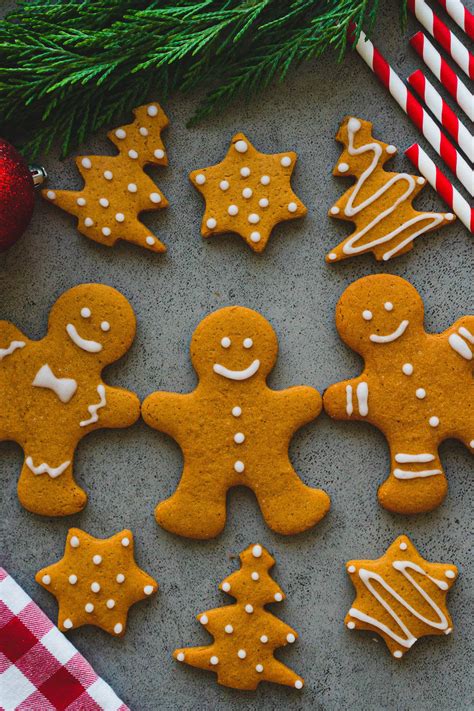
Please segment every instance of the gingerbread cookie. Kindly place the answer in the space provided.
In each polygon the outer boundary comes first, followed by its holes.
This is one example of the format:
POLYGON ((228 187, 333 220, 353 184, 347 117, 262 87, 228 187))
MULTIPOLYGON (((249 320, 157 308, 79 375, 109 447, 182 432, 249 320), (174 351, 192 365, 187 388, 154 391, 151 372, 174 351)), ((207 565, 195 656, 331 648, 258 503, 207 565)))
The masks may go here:
POLYGON ((413 240, 417 237, 454 221, 455 217, 452 213, 444 213, 417 211, 412 206, 412 202, 427 183, 421 176, 386 171, 383 166, 397 151, 396 147, 377 140, 372 135, 372 123, 353 117, 345 117, 335 138, 346 147, 333 171, 334 176, 354 176, 357 182, 329 209, 329 216, 356 224, 355 231, 345 239, 326 256, 326 262, 333 262, 371 251, 377 259, 386 261, 407 252, 413 248, 413 240))
POLYGON ((142 407, 143 418, 151 426, 170 435, 180 444, 184 457, 184 469, 176 492, 168 499, 157 506, 155 513, 158 523, 169 531, 192 538, 212 538, 222 531, 226 518, 226 495, 229 488, 240 485, 248 486, 254 491, 266 522, 275 531, 282 534, 295 534, 314 526, 328 511, 331 500, 324 491, 307 487, 300 479, 292 467, 288 454, 289 443, 294 432, 317 416, 321 409, 321 396, 311 387, 299 386, 279 391, 271 390, 266 384, 266 379, 276 361, 278 346, 276 334, 263 316, 247 308, 232 306, 213 312, 202 321, 194 332, 191 343, 191 359, 199 378, 199 385, 191 394, 156 392, 146 398, 142 407))
POLYGON ((399 660, 422 636, 449 634, 452 630, 452 622, 446 606, 446 595, 456 580, 458 572, 457 567, 451 564, 431 563, 422 558, 408 537, 401 535, 394 541, 383 556, 376 560, 352 560, 345 565, 356 591, 356 597, 345 619, 347 629, 362 629, 377 633, 383 638, 393 656, 399 660))
POLYGON ((290 183, 297 157, 296 153, 265 154, 258 152, 243 133, 238 133, 232 139, 230 148, 222 163, 190 172, 190 180, 203 196, 206 203, 201 229, 202 237, 225 233, 238 233, 255 252, 263 252, 273 229, 280 222, 300 217, 306 214, 307 209, 294 193, 290 183))
POLYGON ((327 413, 335 419, 368 421, 383 432, 390 446, 391 474, 378 491, 380 503, 389 510, 405 514, 429 511, 441 503, 447 491, 447 482, 438 451, 440 443, 447 438, 458 438, 474 453, 474 383, 473 378, 474 316, 463 316, 442 334, 426 333, 423 323, 424 309, 420 295, 410 283, 397 276, 382 274, 364 277, 348 287, 340 299, 336 311, 336 326, 343 341, 364 358, 365 368, 359 377, 330 386, 324 394, 324 405, 327 413))
POLYGON ((107 134, 120 153, 114 156, 80 156, 76 158, 76 165, 85 182, 84 189, 76 191, 48 189, 41 192, 44 198, 77 217, 77 229, 88 238, 107 246, 113 246, 117 240, 125 240, 155 252, 165 252, 166 248, 137 217, 141 212, 158 210, 167 206, 168 202, 157 186, 144 171, 144 167, 149 164, 166 166, 168 162, 160 132, 168 125, 168 118, 158 104, 154 103, 134 109, 135 120, 131 123, 113 130, 107 134))
POLYGON ((134 544, 132 531, 124 530, 106 539, 98 539, 77 528, 71 528, 68 533, 64 556, 60 561, 41 570, 35 576, 36 581, 56 597, 59 605, 58 618, 58 625, 61 630, 68 630, 86 625, 94 625, 116 636, 124 636, 129 608, 137 602, 148 597, 158 590, 157 582, 137 566, 134 557, 134 544))
POLYGON ((236 599, 236 603, 211 610, 197 616, 198 620, 215 639, 211 645, 174 650, 174 658, 195 667, 215 672, 219 683, 228 687, 245 690, 255 690, 262 680, 302 689, 304 682, 302 678, 273 656, 274 650, 295 642, 298 635, 294 630, 265 609, 265 605, 284 600, 284 593, 267 571, 276 563, 273 558, 261 545, 257 544, 249 547, 240 554, 241 568, 229 576, 218 587, 236 599))
POLYGON ((62 516, 80 511, 86 505, 87 495, 76 483, 73 476, 73 458, 78 442, 91 431, 101 428, 122 428, 132 425, 139 417, 139 401, 134 393, 106 385, 101 378, 102 369, 120 358, 130 347, 135 335, 135 315, 126 298, 113 288, 99 284, 84 284, 68 290, 57 301, 50 312, 47 336, 38 341, 31 341, 9 322, 0 321, 0 440, 14 440, 23 448, 25 459, 18 484, 18 496, 23 506, 34 513, 51 516, 62 516))

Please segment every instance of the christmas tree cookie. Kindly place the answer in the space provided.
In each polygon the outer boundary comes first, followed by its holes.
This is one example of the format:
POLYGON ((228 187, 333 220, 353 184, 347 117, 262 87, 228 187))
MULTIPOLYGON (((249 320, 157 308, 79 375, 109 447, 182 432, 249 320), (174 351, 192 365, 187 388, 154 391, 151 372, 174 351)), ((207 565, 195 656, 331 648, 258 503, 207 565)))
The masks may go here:
POLYGON ((265 154, 258 152, 243 133, 238 133, 232 139, 229 150, 224 160, 219 164, 196 170, 190 173, 190 180, 203 196, 206 203, 201 229, 202 237, 208 237, 215 234, 238 233, 255 252, 263 252, 273 229, 280 222, 300 217, 306 214, 307 209, 292 190, 290 182, 297 158, 296 153, 265 154))
POLYGON ((196 617, 214 638, 214 642, 206 646, 177 649, 174 653, 175 659, 195 667, 215 672, 219 683, 228 687, 245 690, 254 690, 262 680, 302 689, 304 683, 302 678, 273 656, 274 650, 295 642, 298 633, 265 609, 265 605, 284 600, 284 594, 268 572, 275 562, 271 555, 259 544, 249 547, 240 554, 241 568, 226 578, 220 585, 220 589, 237 599, 234 604, 210 610, 196 617))
POLYGON ((160 132, 168 125, 168 119, 160 106, 154 103, 134 109, 135 119, 132 123, 110 131, 107 135, 120 152, 114 156, 79 156, 76 160, 76 165, 85 182, 84 189, 77 191, 46 189, 41 194, 49 201, 77 217, 77 228, 84 236, 107 246, 113 246, 117 240, 125 240, 156 252, 165 252, 166 248, 137 217, 141 212, 159 210, 169 205, 162 192, 144 171, 144 167, 149 164, 165 166, 168 162, 160 132))
POLYGON ((345 619, 348 630, 361 629, 377 633, 383 638, 394 658, 401 659, 420 637, 431 635, 446 635, 452 632, 452 622, 446 606, 447 593, 457 579, 458 570, 453 564, 431 563, 422 558, 408 537, 401 535, 394 541, 383 556, 376 560, 351 560, 346 565, 346 570, 356 590, 356 597, 345 619))
POLYGON ((336 139, 345 146, 332 175, 356 177, 356 181, 330 209, 328 214, 334 218, 355 223, 355 230, 326 256, 326 262, 336 262, 361 253, 372 252, 377 260, 388 260, 412 250, 414 238, 452 222, 455 218, 452 213, 444 213, 417 211, 411 203, 427 183, 423 177, 401 173, 387 172, 383 166, 396 152, 396 147, 377 140, 372 135, 372 122, 348 116, 340 126, 336 139))

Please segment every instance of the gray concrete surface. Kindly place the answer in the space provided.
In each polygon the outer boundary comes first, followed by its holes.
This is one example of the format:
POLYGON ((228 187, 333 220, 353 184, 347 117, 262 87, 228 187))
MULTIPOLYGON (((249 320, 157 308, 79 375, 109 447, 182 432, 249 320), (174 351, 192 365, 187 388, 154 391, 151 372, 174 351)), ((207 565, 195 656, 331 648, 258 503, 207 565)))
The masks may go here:
MULTIPOLYGON (((449 476, 449 495, 438 511, 409 518, 390 514, 378 505, 375 491, 389 470, 388 450, 383 436, 369 425, 333 423, 324 414, 294 437, 290 456, 306 483, 323 487, 332 497, 332 511, 315 529, 293 538, 278 537, 266 529, 252 493, 242 489, 230 492, 228 525, 220 539, 203 543, 179 539, 158 528, 152 515, 155 504, 175 490, 183 461, 174 441, 146 427, 142 421, 127 431, 99 431, 82 441, 77 451, 76 476, 91 498, 83 513, 60 521, 37 517, 20 508, 15 492, 22 456, 17 444, 0 443, 0 482, 1 562, 51 618, 56 619, 56 600, 34 582, 35 571, 61 557, 67 528, 77 526, 100 538, 129 526, 135 532, 137 561, 160 582, 159 595, 132 608, 126 637, 116 640, 93 626, 71 632, 70 639, 134 711, 222 709, 427 710, 445 711, 473 708, 472 660, 472 458, 459 442, 445 442, 441 452, 449 476), (215 586, 236 564, 232 557, 250 543, 260 541, 278 559, 274 574, 289 597, 274 611, 301 633, 299 641, 278 656, 307 679, 303 692, 264 683, 256 692, 239 692, 217 686, 214 675, 175 663, 170 656, 176 646, 205 643, 207 636, 193 615, 231 601, 215 586), (448 600, 456 628, 450 637, 424 637, 401 663, 392 659, 380 638, 365 633, 349 633, 342 621, 354 595, 343 565, 351 557, 378 557, 399 533, 406 532, 428 559, 456 563, 462 573, 448 600)), ((420 290, 426 304, 426 327, 438 332, 474 308, 472 236, 458 223, 419 241, 412 253, 380 266, 368 255, 329 267, 322 257, 348 230, 326 217, 326 211, 347 185, 329 174, 340 152, 333 138, 340 120, 348 113, 373 120, 377 136, 398 145, 401 155, 393 160, 394 169, 411 170, 401 151, 419 137, 415 130, 356 55, 337 66, 329 56, 290 75, 287 83, 263 94, 247 107, 241 104, 191 130, 184 128, 195 98, 175 97, 165 105, 172 124, 165 135, 171 166, 152 173, 172 204, 169 209, 145 219, 170 248, 166 256, 154 255, 123 243, 111 251, 82 237, 67 214, 39 201, 29 232, 1 259, 1 318, 12 320, 33 339, 44 335, 49 308, 64 290, 83 281, 111 283, 129 298, 138 316, 138 333, 130 353, 106 371, 106 381, 135 390, 141 398, 157 388, 187 392, 196 382, 187 351, 192 330, 208 312, 230 303, 259 309, 272 323, 280 338, 280 357, 269 382, 276 389, 303 382, 323 390, 331 383, 358 372, 360 361, 337 337, 333 317, 336 300, 351 280, 384 270, 407 278, 420 290), (203 202, 187 181, 188 170, 220 161, 235 131, 244 130, 259 149, 270 152, 294 149, 300 154, 293 187, 310 209, 306 219, 278 226, 263 256, 255 256, 237 236, 203 241, 198 234, 203 202)), ((385 3, 376 38, 404 77, 420 64, 396 29, 396 9, 385 3)), ((80 183, 71 159, 60 164, 52 154, 45 159, 52 187, 77 187, 80 183)), ((108 152, 111 148, 102 134, 89 142, 83 152, 108 152)), ((442 206, 431 189, 426 189, 418 204, 430 209, 442 206)))

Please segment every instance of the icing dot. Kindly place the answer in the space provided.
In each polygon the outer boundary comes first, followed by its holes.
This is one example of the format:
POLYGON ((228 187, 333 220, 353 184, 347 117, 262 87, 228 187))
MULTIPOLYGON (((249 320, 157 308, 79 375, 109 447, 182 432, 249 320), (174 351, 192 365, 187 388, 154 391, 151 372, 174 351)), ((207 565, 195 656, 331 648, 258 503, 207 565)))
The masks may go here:
POLYGON ((402 371, 406 376, 412 375, 414 369, 412 364, 410 363, 405 363, 402 367, 402 371))
POLYGON ((105 170, 103 174, 105 179, 107 180, 111 180, 113 179, 113 175, 112 171, 108 170, 105 170))
POLYGON ((269 200, 266 198, 262 198, 260 199, 259 200, 259 206, 263 208, 264 208, 268 207, 269 203, 269 200))
POLYGON ((384 305, 384 309, 389 312, 393 310, 393 303, 391 302, 385 302, 384 305))
POLYGON ((334 206, 330 208, 330 213, 334 215, 339 213, 340 211, 339 207, 335 206, 334 206))
POLYGON ((147 107, 147 113, 150 117, 154 117, 157 115, 158 111, 158 109, 156 105, 151 105, 147 107))
POLYGON ((402 651, 398 650, 396 650, 395 652, 394 650, 393 656, 396 658, 401 658, 403 655, 402 651))
POLYGON ((80 543, 79 538, 76 536, 72 536, 70 540, 70 543, 71 547, 75 548, 79 547, 80 543))
POLYGON ((230 347, 231 343, 231 339, 228 337, 223 337, 221 340, 221 346, 226 349, 230 347))
POLYGON ((154 192, 152 193, 151 193, 149 197, 152 203, 160 203, 161 201, 161 197, 158 193, 154 192))
POLYGON ((234 470, 239 473, 241 473, 244 471, 245 467, 244 463, 242 461, 238 460, 234 463, 234 470))
POLYGON ((219 185, 220 189, 224 191, 228 190, 230 186, 229 182, 226 180, 222 180, 219 185))
POLYGON ((362 318, 367 321, 370 321, 373 317, 373 315, 371 311, 369 310, 364 310, 362 313, 362 318))
POLYGON ((248 148, 248 144, 243 140, 238 140, 235 144, 235 148, 239 153, 243 153, 247 152, 248 148))
POLYGON ((355 627, 355 623, 353 621, 349 621, 347 624, 348 629, 354 629, 355 627))
POLYGON ((128 537, 124 537, 121 541, 122 546, 127 547, 129 546, 130 542, 130 541, 128 537))
POLYGON ((108 227, 103 227, 102 230, 101 230, 104 235, 105 236, 109 236, 111 233, 111 229, 108 227))
POLYGON ((303 681, 301 680, 296 680, 294 685, 296 689, 300 689, 303 688, 303 681))
POLYGON ((76 584, 78 579, 76 575, 75 574, 71 574, 68 579, 69 583, 73 585, 76 584))
POLYGON ((245 612, 249 614, 252 614, 254 610, 253 606, 250 604, 246 604, 244 610, 245 608, 245 612))
POLYGON ((204 625, 208 623, 208 619, 207 615, 203 614, 199 619, 200 623, 204 625))
POLYGON ((144 588, 144 592, 146 595, 150 595, 153 593, 154 589, 155 588, 151 585, 146 585, 144 588))
POLYGON ((452 628, 447 628, 444 633, 446 634, 444 635, 447 635, 451 633, 452 632, 452 628))
POLYGON ((87 307, 83 307, 80 312, 82 317, 85 318, 89 318, 91 315, 91 310, 87 307))
POLYGON ((294 643, 296 639, 295 635, 292 633, 288 633, 286 638, 289 643, 294 643))
POLYGON ((54 191, 50 190, 48 190, 46 194, 47 194, 48 199, 53 200, 56 198, 56 193, 54 191))
POLYGON ((151 246, 152 245, 154 245, 156 240, 155 239, 153 236, 147 236, 146 239, 146 243, 151 246))
POLYGON ((452 570, 449 570, 445 571, 445 576, 450 579, 456 578, 455 577, 456 573, 452 570))
POLYGON ((397 149, 394 145, 388 145, 386 148, 387 153, 392 154, 396 153, 397 149))
POLYGON ((123 213, 116 213, 115 217, 116 221, 121 223, 122 222, 125 220, 125 217, 123 213))
POLYGON ((264 644, 266 644, 268 641, 268 636, 266 635, 262 635, 260 638, 260 642, 264 644))
POLYGON ((290 202, 288 205, 288 211, 292 213, 296 212, 298 207, 296 203, 294 202, 290 202))
POLYGON ((97 565, 101 564, 102 560, 102 556, 101 556, 97 554, 93 556, 92 560, 95 565, 97 565))
POLYGON ((79 206, 85 206, 86 204, 86 200, 82 197, 78 197, 76 201, 79 206))
POLYGON ((252 549, 252 553, 253 557, 258 558, 262 556, 262 554, 263 550, 261 545, 257 544, 255 545, 254 545, 252 549))
POLYGON ((206 226, 210 229, 214 229, 217 225, 217 220, 216 222, 215 218, 209 218, 206 222, 206 226))
POLYGON ((242 659, 246 658, 247 654, 245 650, 243 649, 239 649, 237 653, 237 656, 241 659, 242 659))
POLYGON ((222 590, 225 592, 229 592, 231 588, 231 587, 230 583, 226 582, 225 581, 222 585, 222 590))
POLYGON ((354 573, 356 571, 356 567, 353 565, 349 565, 347 569, 349 573, 354 573))
POLYGON ((224 631, 228 634, 232 634, 233 632, 233 626, 231 624, 227 624, 224 629, 224 631))
POLYGON ((242 413, 242 411, 240 407, 238 406, 236 406, 232 408, 232 415, 235 417, 239 417, 242 413))
POLYGON ((115 600, 111 599, 109 599, 108 601, 107 599, 106 605, 108 609, 113 609, 115 606, 115 600))
POLYGON ((361 125, 360 121, 356 118, 355 117, 351 117, 348 122, 348 129, 350 132, 354 132, 354 133, 360 130, 361 126, 361 125))
MULTIPOLYGON (((433 416, 429 418, 429 425, 432 427, 437 427, 439 424, 439 418, 435 416, 433 416)), ((470 444, 473 446, 474 442, 470 444)))
POLYGON ((213 665, 217 665, 219 662, 219 660, 217 656, 212 656, 210 659, 210 664, 213 665))
POLYGON ((256 224, 260 221, 260 217, 255 213, 252 213, 248 215, 248 222, 252 224, 256 224))
POLYGON ((110 329, 110 323, 106 321, 102 321, 100 327, 103 332, 108 332, 110 329))
POLYGON ((127 187, 127 190, 132 193, 136 193, 137 191, 137 185, 134 183, 129 183, 127 187))
POLYGON ((42 576, 42 581, 45 585, 49 585, 51 583, 51 579, 50 575, 46 574, 42 576))
POLYGON ((161 149, 158 149, 154 150, 154 156, 158 159, 162 159, 164 156, 164 151, 161 149))
POLYGON ((257 664, 255 668, 255 669, 258 673, 262 673, 264 668, 262 664, 257 664))
POLYGON ((452 213, 447 213, 446 212, 445 217, 448 221, 450 221, 454 220, 454 214, 452 213))
POLYGON ((90 159, 86 157, 84 157, 83 159, 82 157, 81 163, 84 168, 89 169, 92 167, 92 164, 90 159))
POLYGON ((289 156, 285 156, 281 158, 280 163, 283 167, 288 167, 290 166, 292 161, 290 157, 289 156))
POLYGON ((243 347, 247 349, 251 348, 253 345, 253 340, 250 338, 245 338, 243 342, 243 347))
POLYGON ((142 136, 147 136, 148 134, 149 133, 147 128, 145 127, 140 127, 139 132, 142 136))
POLYGON ((185 654, 183 652, 179 652, 176 657, 179 662, 183 662, 185 659, 185 654))
POLYGON ((91 591, 95 593, 97 593, 100 591, 101 587, 99 583, 97 582, 93 582, 90 587, 91 591))
POLYGON ((246 167, 242 167, 240 170, 240 175, 243 177, 248 177, 250 174, 251 173, 250 168, 246 167))
POLYGON ((425 389, 421 388, 418 388, 416 391, 416 397, 419 399, 423 399, 426 397, 426 393, 425 389))
POLYGON ((114 631, 116 634, 120 634, 121 633, 123 629, 123 625, 120 623, 116 623, 114 627, 114 631))
POLYGON ((195 180, 198 185, 201 185, 205 183, 206 182, 206 178, 204 174, 201 173, 196 175, 195 180))
POLYGON ((407 543, 405 542, 401 542, 399 546, 400 549, 402 550, 406 550, 407 548, 407 543))
POLYGON ((336 259, 337 258, 337 254, 335 253, 329 253, 328 258, 332 261, 336 259))
POLYGON ((126 136, 126 132, 124 129, 120 128, 115 131, 115 136, 120 139, 124 139, 126 136))
POLYGON ((417 178, 417 183, 421 185, 423 185, 425 183, 425 179, 421 176, 417 178))
POLYGON ((253 192, 251 188, 247 187, 242 190, 242 196, 247 199, 248 199, 251 197, 252 197, 253 192))
POLYGON ((234 435, 234 442, 238 444, 240 444, 244 442, 245 440, 245 436, 243 433, 239 432, 234 435))
POLYGON ((137 159, 138 157, 138 153, 136 150, 132 149, 131 148, 128 152, 128 156, 132 159, 137 159))
POLYGON ((253 231, 250 236, 251 241, 252 241, 255 243, 259 242, 261 238, 261 234, 257 231, 253 231))
POLYGON ((275 601, 279 601, 278 602, 283 600, 283 597, 281 593, 277 592, 274 596, 275 601))
POLYGON ((234 216, 238 214, 239 210, 237 205, 231 204, 228 208, 228 210, 227 211, 229 215, 234 216))
POLYGON ((255 571, 251 573, 251 579, 255 581, 258 581, 260 577, 258 572, 255 571))
POLYGON ((349 166, 347 163, 343 162, 339 164, 338 167, 339 172, 346 172, 349 170, 349 166))
POLYGON ((260 183, 263 185, 268 185, 270 182, 270 176, 266 175, 262 175, 260 179, 260 183))
POLYGON ((470 447, 473 448, 474 448, 474 440, 471 440, 470 443, 470 447))
POLYGON ((89 217, 86 217, 84 220, 84 225, 87 227, 89 227, 93 225, 94 223, 93 219, 89 217))
POLYGON ((120 573, 116 575, 116 581, 119 583, 123 583, 125 579, 125 578, 124 574, 120 573))
POLYGON ((63 627, 66 629, 70 629, 73 627, 73 623, 71 619, 70 618, 66 618, 63 623, 63 627))
POLYGON ((87 603, 84 608, 87 613, 92 613, 94 609, 94 605, 91 603, 87 603))

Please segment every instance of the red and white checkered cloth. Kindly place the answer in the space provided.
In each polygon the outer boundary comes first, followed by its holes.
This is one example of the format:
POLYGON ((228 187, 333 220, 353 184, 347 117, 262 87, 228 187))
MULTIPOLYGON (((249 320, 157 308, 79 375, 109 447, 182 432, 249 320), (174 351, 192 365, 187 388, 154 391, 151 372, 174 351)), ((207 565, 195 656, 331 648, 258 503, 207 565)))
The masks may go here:
POLYGON ((129 711, 128 707, 120 700, 110 686, 98 676, 86 660, 4 569, 0 567, 0 710, 8 711, 129 711))

